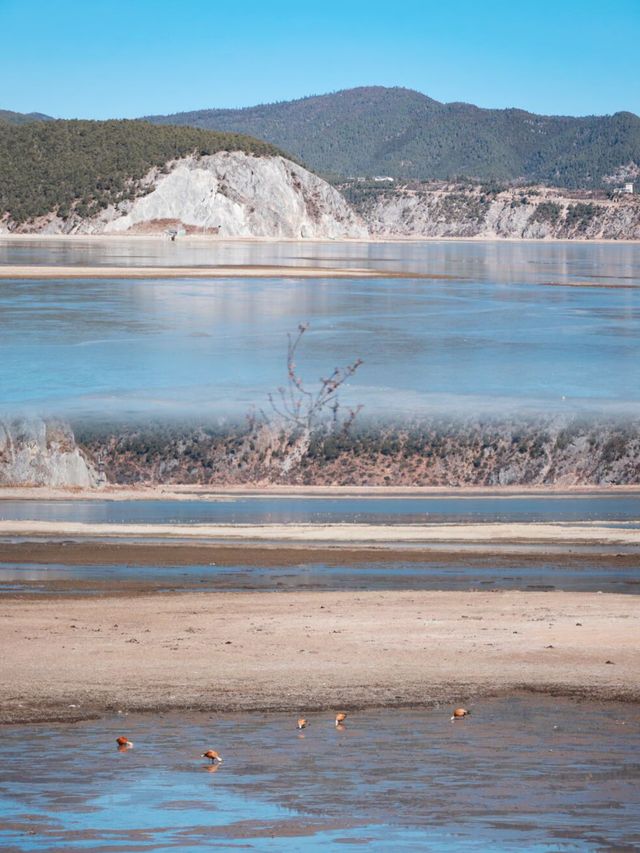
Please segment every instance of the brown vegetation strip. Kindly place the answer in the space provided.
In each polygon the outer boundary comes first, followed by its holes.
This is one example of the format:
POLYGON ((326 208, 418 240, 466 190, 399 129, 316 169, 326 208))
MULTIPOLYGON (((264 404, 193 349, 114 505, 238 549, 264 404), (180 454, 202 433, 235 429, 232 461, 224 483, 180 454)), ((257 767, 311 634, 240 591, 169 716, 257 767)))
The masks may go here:
POLYGON ((274 594, 221 592, 137 597, 134 606, 125 598, 29 601, 3 600, 1 604, 0 637, 4 657, 0 686, 0 721, 75 719, 120 710, 155 711, 164 709, 251 710, 287 710, 293 714, 324 708, 446 704, 524 688, 578 696, 640 700, 640 664, 636 638, 640 635, 640 599, 632 596, 553 592, 298 592, 274 594))
MULTIPOLYGON (((482 563, 489 559, 496 567, 513 565, 515 558, 519 565, 535 565, 548 558, 550 551, 546 548, 536 553, 511 553, 491 547, 485 552, 468 552, 440 546, 432 548, 416 547, 409 548, 335 547, 300 545, 228 545, 213 543, 149 543, 74 541, 49 541, 0 542, 0 563, 32 563, 41 565, 52 564, 76 566, 81 565, 181 566, 200 565, 279 567, 294 566, 304 563, 324 564, 334 566, 355 564, 400 562, 435 564, 439 563, 460 565, 461 569, 482 563)), ((592 565, 599 555, 589 552, 582 553, 554 552, 553 557, 554 566, 582 565, 585 561, 592 565)), ((637 567, 638 555, 631 553, 607 553, 606 560, 614 559, 620 568, 637 567)))

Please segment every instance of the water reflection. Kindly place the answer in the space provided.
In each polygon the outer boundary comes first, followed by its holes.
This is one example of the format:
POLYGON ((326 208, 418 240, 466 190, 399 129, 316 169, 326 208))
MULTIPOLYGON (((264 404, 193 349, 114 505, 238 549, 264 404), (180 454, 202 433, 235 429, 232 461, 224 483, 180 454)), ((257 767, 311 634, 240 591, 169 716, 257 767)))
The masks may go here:
POLYGON ((237 280, 195 283, 104 281, 84 289, 82 282, 4 282, 0 299, 0 403, 7 409, 30 407, 76 412, 157 413, 226 414, 244 412, 251 403, 264 403, 267 392, 282 383, 286 334, 302 319, 312 320, 301 358, 301 370, 312 383, 330 367, 360 356, 366 362, 346 390, 349 402, 364 402, 369 414, 457 411, 467 414, 479 410, 606 410, 640 404, 640 292, 570 290, 544 297, 531 285, 514 292, 488 284, 430 283, 403 280, 290 282, 237 280))
POLYGON ((0 752, 4 771, 0 783, 0 844, 13 851, 134 849, 144 851, 209 849, 213 845, 247 845, 260 850, 319 850, 342 842, 367 850, 412 849, 464 850, 515 849, 633 849, 640 841, 640 774, 635 757, 640 746, 640 725, 632 705, 574 703, 560 698, 515 697, 475 702, 473 716, 456 726, 449 722, 450 709, 351 712, 348 730, 337 732, 330 712, 309 715, 311 725, 303 741, 296 735, 295 714, 129 716, 76 725, 18 726, 5 729, 0 752), (212 739, 225 751, 225 764, 211 777, 199 754, 212 739), (137 746, 125 755, 116 754, 111 743, 124 724, 137 746))
POLYGON ((183 239, 174 243, 161 239, 111 237, 107 240, 78 236, 66 240, 39 237, 35 240, 13 240, 0 238, 0 264, 82 266, 167 266, 282 265, 286 266, 371 268, 391 272, 409 272, 450 275, 462 278, 511 282, 528 280, 541 282, 593 280, 608 284, 638 284, 638 246, 632 243, 593 243, 573 241, 544 242, 439 240, 400 242, 280 241, 183 239))

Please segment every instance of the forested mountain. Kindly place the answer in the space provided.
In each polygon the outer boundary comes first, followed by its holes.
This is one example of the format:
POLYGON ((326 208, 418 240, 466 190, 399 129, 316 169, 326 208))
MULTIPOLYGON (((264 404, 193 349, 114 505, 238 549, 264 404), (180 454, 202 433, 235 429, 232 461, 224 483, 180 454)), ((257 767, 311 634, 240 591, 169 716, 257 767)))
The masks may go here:
POLYGON ((79 216, 90 216, 109 205, 148 192, 141 181, 153 166, 161 168, 170 160, 194 153, 204 155, 225 151, 241 151, 260 156, 279 154, 278 150, 269 144, 235 133, 219 133, 185 127, 159 126, 139 121, 74 121, 53 120, 29 122, 17 125, 0 121, 0 220, 7 215, 17 225, 55 210, 65 219, 73 209, 79 216))
POLYGON ((38 121, 48 121, 52 120, 50 117, 44 114, 32 112, 27 114, 0 109, 0 123, 3 122, 11 124, 23 124, 38 121))
POLYGON ((425 179, 465 176, 482 179, 539 181, 566 187, 598 187, 604 177, 623 167, 640 168, 640 118, 629 112, 587 117, 542 116, 515 109, 482 109, 466 103, 441 103, 415 91, 402 88, 366 87, 292 101, 235 110, 212 109, 147 118, 153 122, 246 133, 272 143, 297 156, 307 166, 327 176, 360 176, 387 175, 395 177, 425 179))

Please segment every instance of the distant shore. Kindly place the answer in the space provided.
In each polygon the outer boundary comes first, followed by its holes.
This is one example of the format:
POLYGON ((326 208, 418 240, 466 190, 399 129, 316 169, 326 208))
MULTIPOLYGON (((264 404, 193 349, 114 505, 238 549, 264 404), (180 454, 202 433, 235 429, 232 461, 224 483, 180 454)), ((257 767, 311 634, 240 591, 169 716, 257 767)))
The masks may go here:
POLYGON ((482 697, 525 690, 585 698, 640 701, 640 662, 636 639, 640 634, 640 597, 614 594, 546 592, 362 592, 342 593, 317 592, 168 594, 136 597, 100 597, 27 600, 4 597, 0 634, 4 660, 0 685, 0 722, 72 721, 116 712, 200 709, 212 711, 286 710, 293 714, 329 708, 396 707, 479 703, 482 697))
POLYGON ((524 498, 535 496, 560 499, 564 497, 635 495, 640 499, 640 485, 564 485, 464 486, 460 487, 440 486, 367 486, 301 485, 243 485, 233 486, 210 484, 194 484, 140 485, 130 486, 109 484, 99 488, 32 486, 0 486, 0 508, 2 500, 189 500, 233 500, 239 498, 285 498, 289 497, 347 499, 353 497, 389 499, 440 497, 464 498, 487 497, 510 499, 520 496, 524 498))
MULTIPOLYGON (((640 239, 582 238, 564 238, 549 237, 541 238, 481 236, 405 236, 401 235, 391 236, 347 237, 335 238, 322 237, 305 238, 301 237, 213 236, 209 234, 189 234, 177 238, 179 243, 190 242, 207 243, 214 247, 219 244, 228 243, 272 244, 276 243, 329 244, 359 244, 444 242, 461 243, 465 242, 478 243, 512 243, 555 244, 565 243, 574 244, 602 244, 625 245, 640 244, 640 239)), ((151 240, 162 242, 169 242, 167 235, 155 233, 62 234, 0 232, 0 241, 68 241, 72 242, 90 241, 113 242, 151 240)))

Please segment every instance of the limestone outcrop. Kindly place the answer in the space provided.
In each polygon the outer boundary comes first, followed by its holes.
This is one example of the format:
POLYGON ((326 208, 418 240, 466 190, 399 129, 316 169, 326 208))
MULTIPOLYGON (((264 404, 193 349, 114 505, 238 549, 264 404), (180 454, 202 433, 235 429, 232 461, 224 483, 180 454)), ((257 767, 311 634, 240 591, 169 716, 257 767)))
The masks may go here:
POLYGON ((640 199, 636 195, 605 197, 587 192, 571 194, 567 191, 546 187, 511 187, 496 191, 477 184, 448 184, 443 181, 390 187, 365 195, 355 207, 367 225, 372 237, 460 237, 531 239, 562 239, 585 240, 593 239, 640 240, 640 199))
POLYGON ((61 422, 36 419, 20 419, 16 420, 0 420, 0 486, 9 486, 92 487, 98 484, 99 478, 94 468, 76 444, 73 433, 69 426, 61 422))
POLYGON ((146 178, 151 192, 134 200, 106 210, 98 217, 76 222, 72 233, 153 233, 173 228, 191 233, 215 234, 221 237, 310 238, 360 238, 368 235, 366 227, 337 190, 316 175, 283 157, 260 157, 240 152, 220 152, 214 155, 184 158, 167 165, 166 173, 156 170, 146 178))

